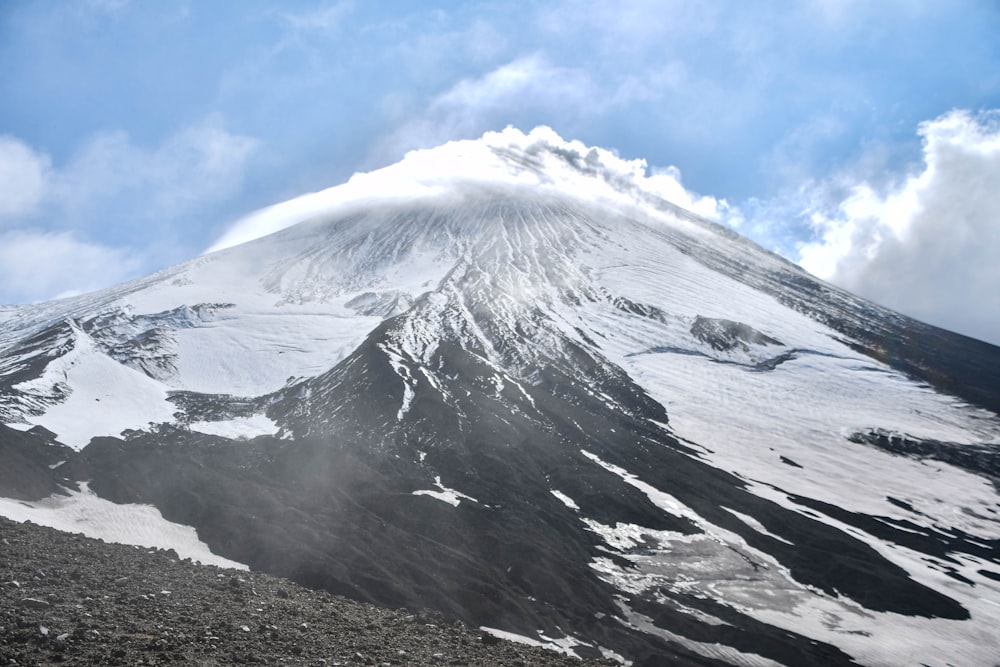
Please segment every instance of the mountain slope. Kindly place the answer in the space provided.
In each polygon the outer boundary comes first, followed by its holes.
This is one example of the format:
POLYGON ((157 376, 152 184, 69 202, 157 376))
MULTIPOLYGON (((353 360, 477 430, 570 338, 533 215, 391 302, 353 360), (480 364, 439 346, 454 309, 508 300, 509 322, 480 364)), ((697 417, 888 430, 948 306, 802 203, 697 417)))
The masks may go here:
MULTIPOLYGON (((356 603, 261 574, 198 566, 167 550, 141 549, 106 543, 0 518, 0 530, 4 536, 4 574, 9 585, 0 588, 0 658, 7 664, 46 666, 52 665, 213 664, 415 664, 458 663, 471 666, 522 665, 582 667, 580 660, 530 646, 503 641, 489 634, 454 623, 431 611, 390 611, 356 603)), ((614 665, 610 659, 585 664, 614 665)))
POLYGON ((674 659, 707 664, 990 664, 1000 645, 990 629, 1000 620, 1000 508, 995 483, 1000 350, 913 321, 830 287, 748 241, 659 199, 635 165, 543 132, 508 132, 423 152, 325 194, 313 217, 287 229, 104 292, 16 310, 0 325, 1 417, 11 427, 43 426, 77 450, 69 464, 94 492, 117 503, 153 503, 168 520, 196 527, 201 539, 223 556, 327 590, 387 605, 430 606, 471 623, 561 642, 585 655, 612 651, 636 662, 674 659))

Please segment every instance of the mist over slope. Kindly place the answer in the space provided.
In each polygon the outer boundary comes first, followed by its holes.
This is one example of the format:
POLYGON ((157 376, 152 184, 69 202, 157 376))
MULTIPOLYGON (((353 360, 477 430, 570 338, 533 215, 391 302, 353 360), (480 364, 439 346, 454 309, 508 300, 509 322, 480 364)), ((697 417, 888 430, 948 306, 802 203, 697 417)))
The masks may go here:
POLYGON ((707 664, 989 664, 1000 648, 993 629, 1000 620, 1000 510, 996 482, 1000 436, 1000 349, 908 319, 836 288, 677 204, 703 209, 718 202, 692 202, 668 175, 646 177, 643 166, 538 129, 529 135, 511 130, 426 151, 327 191, 274 207, 234 227, 213 252, 160 273, 96 293, 12 310, 0 324, 0 443, 18 455, 17 497, 37 503, 61 486, 118 503, 151 503, 168 521, 190 526, 217 555, 318 588, 390 606, 430 606, 450 616, 578 651, 653 664, 664 656, 707 664))

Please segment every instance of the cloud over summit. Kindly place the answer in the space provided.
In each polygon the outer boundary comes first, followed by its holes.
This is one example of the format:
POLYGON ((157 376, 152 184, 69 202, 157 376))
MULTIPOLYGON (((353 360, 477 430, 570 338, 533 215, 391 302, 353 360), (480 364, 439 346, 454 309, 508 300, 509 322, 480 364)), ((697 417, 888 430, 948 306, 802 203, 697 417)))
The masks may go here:
POLYGON ((645 159, 624 159, 607 149, 587 146, 578 140, 565 140, 550 127, 539 126, 526 133, 512 127, 487 133, 477 140, 450 141, 438 147, 409 151, 400 162, 374 171, 354 174, 347 183, 258 210, 235 222, 210 246, 209 251, 215 251, 258 238, 319 215, 331 215, 368 202, 407 202, 434 196, 460 196, 483 186, 516 188, 522 186, 573 194, 583 200, 639 204, 648 196, 657 197, 710 218, 721 218, 730 211, 729 203, 688 191, 682 184, 680 170, 674 167, 649 171, 645 159))
MULTIPOLYGON (((195 255, 222 235, 229 223, 259 210, 257 230, 275 229, 299 215, 281 203, 398 161, 409 151, 475 138, 503 128, 549 126, 559 135, 624 156, 645 158, 644 186, 689 209, 736 224, 744 234, 796 260, 803 242, 806 264, 847 283, 883 300, 894 298, 868 259, 876 257, 902 276, 905 252, 918 251, 926 271, 948 270, 916 241, 926 224, 910 213, 890 213, 943 184, 903 186, 924 171, 918 124, 957 109, 1000 109, 1000 9, 980 0, 922 1, 805 0, 795 3, 732 3, 570 0, 457 3, 372 3, 353 0, 255 0, 249 3, 131 2, 124 0, 58 0, 44 3, 5 3, 0 21, 0 229, 52 239, 69 238, 140 259, 136 273, 154 271, 195 255)), ((932 119, 923 138, 936 166, 951 172, 970 159, 971 138, 947 137, 944 126, 932 119)), ((952 302, 927 290, 919 315, 947 326, 965 326, 952 302)), ((27 294, 0 278, 0 302, 52 297, 67 286, 27 294)), ((979 244, 956 247, 959 265, 983 267, 979 244)), ((952 230, 969 227, 989 246, 983 223, 967 212, 952 230)), ((994 285, 969 274, 962 285, 994 285)), ((296 206, 312 207, 318 201, 308 194, 296 206)), ((988 121, 972 117, 989 134, 988 121)))

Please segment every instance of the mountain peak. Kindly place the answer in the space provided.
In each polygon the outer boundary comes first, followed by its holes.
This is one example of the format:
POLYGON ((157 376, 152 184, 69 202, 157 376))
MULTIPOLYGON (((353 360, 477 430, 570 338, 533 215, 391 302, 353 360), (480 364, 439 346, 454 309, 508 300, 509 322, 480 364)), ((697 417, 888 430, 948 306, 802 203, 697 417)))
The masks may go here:
POLYGON ((107 502, 154 504, 168 520, 191 525, 215 554, 319 588, 393 606, 430 607, 472 623, 571 647, 579 655, 615 654, 644 665, 673 653, 681 664, 990 664, 1000 650, 1000 609, 990 600, 1000 576, 1000 509, 996 493, 1000 427, 1000 349, 923 325, 828 285, 734 233, 668 201, 663 186, 677 179, 541 129, 525 134, 513 129, 410 154, 400 163, 261 213, 260 223, 287 222, 288 228, 102 292, 8 311, 0 324, 0 445, 13 453, 5 479, 36 496, 63 485, 69 496, 40 499, 33 516, 61 516, 92 499, 75 480, 107 502))
POLYGON ((653 215, 662 215, 662 201, 710 218, 717 215, 721 204, 711 197, 698 197, 681 186, 679 171, 673 167, 650 171, 644 159, 623 159, 612 150, 588 146, 577 140, 565 140, 549 127, 539 126, 526 133, 509 126, 502 131, 488 132, 479 139, 452 141, 433 148, 410 151, 399 162, 370 172, 356 173, 346 183, 261 209, 238 221, 210 247, 209 251, 219 250, 257 238, 311 218, 336 215, 379 204, 412 203, 422 200, 478 196, 484 190, 534 196, 548 194, 576 198, 582 202, 620 207, 638 207, 653 215))

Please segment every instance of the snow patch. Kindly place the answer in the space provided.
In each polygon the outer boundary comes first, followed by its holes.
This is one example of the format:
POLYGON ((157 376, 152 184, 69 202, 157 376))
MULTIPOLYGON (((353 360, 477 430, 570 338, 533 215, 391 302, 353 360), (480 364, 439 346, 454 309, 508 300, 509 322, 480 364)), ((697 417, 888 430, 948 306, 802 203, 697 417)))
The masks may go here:
POLYGON ((653 504, 668 513, 679 518, 685 518, 691 521, 696 525, 702 526, 706 524, 705 520, 699 515, 674 497, 641 480, 636 476, 622 468, 604 461, 594 454, 585 450, 580 450, 583 455, 644 493, 653 504))
POLYGON ((613 527, 589 518, 583 518, 582 520, 589 530, 601 536, 607 545, 619 551, 626 551, 646 543, 646 535, 654 535, 659 532, 639 525, 620 522, 617 522, 613 527))
POLYGON ((277 434, 279 428, 277 424, 264 415, 254 415, 249 417, 239 417, 223 421, 202 421, 189 424, 190 430, 210 435, 243 440, 260 436, 277 434))
POLYGON ((572 498, 561 492, 556 490, 550 490, 550 493, 558 499, 565 505, 569 508, 575 511, 579 511, 579 507, 572 498))
POLYGON ((579 657, 574 649, 578 647, 596 648, 605 658, 610 659, 625 665, 631 665, 632 663, 616 652, 583 641, 567 634, 560 638, 554 638, 537 631, 538 639, 512 632, 484 626, 479 626, 481 631, 501 639, 535 647, 545 648, 568 656, 579 657))
POLYGON ((739 512, 728 507, 722 506, 723 509, 732 514, 754 530, 760 533, 794 547, 794 544, 786 539, 769 531, 756 519, 748 515, 739 512))
POLYGON ((463 499, 478 503, 480 502, 472 497, 455 490, 443 486, 440 476, 435 476, 435 482, 436 490, 421 490, 413 491, 412 494, 416 496, 423 495, 429 496, 447 503, 455 507, 457 507, 463 499))
POLYGON ((199 540, 196 530, 192 527, 167 521, 156 507, 139 504, 116 504, 99 497, 89 489, 86 483, 81 483, 81 491, 69 491, 69 495, 53 495, 39 501, 30 502, 0 497, 0 515, 19 522, 31 521, 37 524, 72 533, 79 533, 108 542, 175 550, 180 557, 222 567, 247 570, 247 566, 212 553, 207 544, 199 540))

